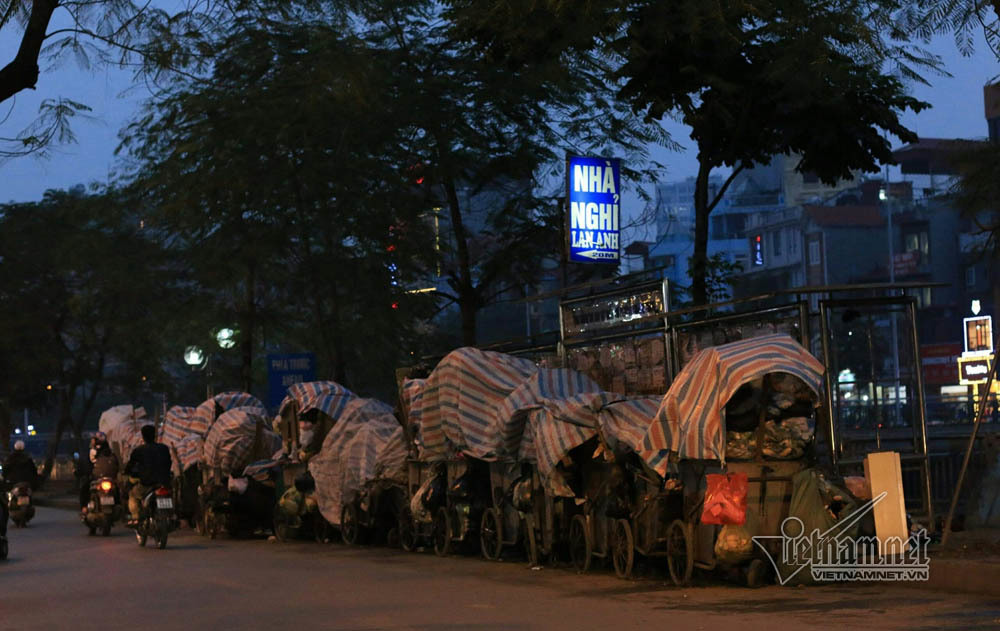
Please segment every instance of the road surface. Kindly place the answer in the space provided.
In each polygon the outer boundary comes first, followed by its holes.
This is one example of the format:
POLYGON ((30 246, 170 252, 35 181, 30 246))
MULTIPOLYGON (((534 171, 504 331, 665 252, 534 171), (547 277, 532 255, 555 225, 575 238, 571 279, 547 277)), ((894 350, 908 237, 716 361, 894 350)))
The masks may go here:
POLYGON ((89 537, 72 511, 43 507, 26 530, 10 529, 11 557, 0 565, 0 630, 9 631, 28 629, 173 629, 334 629, 338 630, 425 629, 488 631, 506 629, 644 629, 745 631, 791 629, 915 629, 1000 629, 1000 602, 974 596, 939 593, 890 585, 858 585, 799 588, 768 587, 756 590, 715 582, 679 590, 658 575, 625 582, 606 572, 579 575, 565 569, 532 570, 519 561, 493 563, 473 558, 438 558, 431 554, 308 542, 282 544, 261 540, 209 540, 187 531, 172 534, 167 549, 139 548, 132 533, 118 527, 109 538, 89 537))

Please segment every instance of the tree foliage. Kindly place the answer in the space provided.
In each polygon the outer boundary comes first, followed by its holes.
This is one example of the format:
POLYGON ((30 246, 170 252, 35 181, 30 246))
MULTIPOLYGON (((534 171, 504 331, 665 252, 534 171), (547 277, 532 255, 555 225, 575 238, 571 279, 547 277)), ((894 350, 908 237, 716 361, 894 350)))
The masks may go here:
POLYGON ((620 88, 615 96, 648 122, 674 116, 691 127, 700 162, 695 195, 695 244, 692 291, 695 302, 706 302, 708 218, 736 174, 753 163, 766 163, 777 153, 802 156, 797 168, 831 182, 856 170, 876 170, 880 162, 892 160, 887 133, 911 142, 917 137, 898 120, 906 109, 918 111, 926 105, 908 96, 901 76, 915 76, 934 62, 882 21, 893 14, 880 4, 840 0, 767 0, 676 2, 609 0, 587 4, 578 21, 581 29, 579 37, 564 36, 560 21, 572 16, 573 8, 558 0, 532 4, 534 19, 522 25, 501 17, 493 27, 489 20, 470 17, 489 15, 491 3, 481 0, 464 0, 461 4, 469 33, 481 47, 513 65, 526 65, 542 72, 554 65, 559 69, 571 68, 582 55, 606 61, 620 88), (731 167, 731 175, 713 199, 709 198, 709 178, 713 169, 731 167), (882 70, 888 62, 896 65, 896 74, 882 70))
POLYGON ((88 195, 81 190, 69 192, 49 192, 41 202, 0 206, 0 329, 3 395, 10 405, 35 407, 55 403, 58 413, 56 440, 52 441, 47 468, 62 432, 73 431, 77 436, 100 394, 112 387, 135 394, 140 388, 141 377, 162 387, 168 379, 161 361, 163 307, 169 305, 176 292, 178 278, 164 252, 114 190, 88 195))

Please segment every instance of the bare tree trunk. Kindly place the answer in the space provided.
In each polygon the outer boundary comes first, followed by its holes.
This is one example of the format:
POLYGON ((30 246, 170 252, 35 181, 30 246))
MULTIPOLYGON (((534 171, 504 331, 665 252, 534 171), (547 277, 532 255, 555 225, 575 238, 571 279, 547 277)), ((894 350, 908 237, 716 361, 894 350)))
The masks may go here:
POLYGON ((458 258, 458 286, 456 290, 461 313, 463 345, 474 346, 476 342, 477 313, 479 308, 479 302, 477 292, 472 280, 471 263, 465 227, 454 181, 450 178, 445 178, 444 185, 449 207, 452 227, 456 242, 456 251, 458 258))
POLYGON ((333 298, 333 307, 331 315, 331 325, 335 359, 334 364, 334 380, 348 388, 349 385, 346 369, 346 361, 341 327, 338 285, 334 279, 330 285, 330 292, 333 298))
POLYGON ((246 312, 243 331, 241 336, 242 346, 242 368, 241 375, 243 392, 252 392, 253 382, 253 360, 254 328, 256 324, 255 311, 255 264, 253 260, 248 263, 246 294, 246 312))
POLYGON ((0 70, 0 102, 7 100, 22 90, 35 88, 39 77, 38 57, 45 39, 51 17, 58 5, 57 0, 32 0, 31 9, 18 51, 14 59, 0 70))
POLYGON ((67 428, 71 429, 73 425, 72 412, 72 402, 75 397, 75 388, 71 389, 59 389, 59 396, 60 406, 58 419, 53 440, 47 445, 46 456, 40 478, 40 483, 43 484, 50 476, 63 434, 67 428))
POLYGON ((5 453, 10 451, 10 436, 12 429, 11 416, 12 412, 9 406, 7 399, 0 399, 0 448, 5 453))
POLYGON ((695 223, 694 252, 691 260, 689 273, 691 278, 691 297, 694 305, 702 305, 708 303, 706 278, 707 270, 707 254, 709 217, 710 211, 708 198, 709 194, 709 175, 712 168, 706 163, 700 161, 695 184, 694 201, 695 223))

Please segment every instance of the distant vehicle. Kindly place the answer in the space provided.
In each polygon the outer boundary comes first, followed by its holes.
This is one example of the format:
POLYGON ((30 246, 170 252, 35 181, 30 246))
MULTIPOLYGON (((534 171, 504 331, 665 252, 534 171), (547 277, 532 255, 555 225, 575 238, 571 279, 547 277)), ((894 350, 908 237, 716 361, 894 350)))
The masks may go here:
POLYGON ((35 508, 32 503, 31 492, 31 488, 29 484, 25 482, 21 482, 14 485, 7 495, 8 507, 11 521, 14 523, 15 527, 22 528, 32 519, 35 513, 35 508))

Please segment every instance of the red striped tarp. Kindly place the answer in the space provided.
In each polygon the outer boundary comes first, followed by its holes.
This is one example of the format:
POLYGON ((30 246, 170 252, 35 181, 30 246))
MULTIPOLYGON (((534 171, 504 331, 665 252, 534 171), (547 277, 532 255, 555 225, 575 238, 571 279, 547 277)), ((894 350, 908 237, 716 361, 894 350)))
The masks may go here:
POLYGON ((506 397, 537 370, 532 361, 500 353, 466 347, 455 350, 442 359, 428 377, 422 393, 415 405, 420 425, 420 436, 423 458, 431 461, 446 459, 458 452, 463 452, 473 457, 491 460, 496 458, 500 434, 497 417, 497 409, 506 397))
POLYGON ((232 408, 225 412, 213 423, 204 440, 203 451, 203 460, 207 466, 221 469, 226 473, 238 474, 252 461, 271 456, 281 447, 280 437, 269 428, 266 416, 261 408, 254 407, 232 408))
POLYGON ((182 472, 202 461, 203 446, 204 442, 201 436, 197 434, 189 434, 183 439, 173 444, 173 451, 177 458, 180 471, 182 472))
POLYGON ((194 432, 190 424, 193 415, 196 408, 189 406, 172 406, 166 413, 162 427, 162 441, 168 444, 175 444, 183 440, 194 432))
POLYGON ((596 392, 576 395, 563 400, 546 400, 542 406, 531 410, 521 447, 521 459, 536 464, 540 475, 549 490, 558 495, 572 497, 572 493, 560 476, 552 474, 556 465, 573 449, 600 434, 602 443, 613 449, 620 443, 630 450, 637 450, 657 409, 659 398, 645 398, 627 399, 616 393, 596 392))
POLYGON ((263 409, 265 408, 264 404, 258 399, 249 393, 236 391, 230 391, 218 394, 213 397, 217 404, 225 411, 236 408, 245 408, 249 407, 263 409))
POLYGON ((327 435, 319 453, 309 460, 308 466, 316 484, 316 497, 319 510, 330 524, 340 525, 343 504, 351 500, 374 480, 386 480, 405 481, 406 448, 403 429, 394 415, 391 407, 381 401, 351 397, 339 415, 339 419, 327 435))
POLYGON ((237 408, 250 408, 256 410, 258 414, 266 416, 266 411, 263 404, 255 397, 249 393, 232 391, 221 393, 201 403, 190 416, 188 424, 191 431, 205 437, 216 420, 219 407, 224 412, 237 408))
POLYGON ((335 421, 342 416, 348 404, 353 401, 359 399, 355 395, 343 388, 342 390, 325 392, 312 396, 299 405, 299 412, 300 417, 311 410, 316 409, 325 414, 335 421))
POLYGON ((402 399, 401 403, 407 423, 411 425, 418 423, 417 415, 419 406, 417 403, 426 385, 426 379, 404 379, 402 386, 402 399))
POLYGON ((308 402, 322 395, 329 394, 338 394, 344 396, 355 396, 352 392, 334 381, 314 381, 312 382, 302 382, 293 384, 287 388, 287 395, 283 400, 279 408, 279 415, 282 414, 287 406, 293 403, 297 403, 300 413, 308 402))
POLYGON ((152 421, 145 417, 145 409, 136 407, 131 415, 122 419, 113 425, 105 432, 112 451, 118 455, 123 467, 128 461, 134 448, 142 444, 141 427, 147 425, 151 425, 152 421))
POLYGON ((669 455, 673 452, 683 459, 704 459, 725 461, 724 406, 741 385, 772 372, 788 373, 800 379, 819 396, 824 366, 788 335, 776 334, 745 340, 700 350, 677 376, 661 403, 654 422, 649 426, 640 454, 652 468, 662 475, 666 474, 669 455))
POLYGON ((564 400, 576 395, 587 392, 601 392, 601 386, 582 373, 568 369, 539 368, 536 372, 510 393, 503 401, 498 409, 500 436, 498 457, 514 459, 518 456, 527 418, 531 411, 541 407, 549 400, 564 400))

